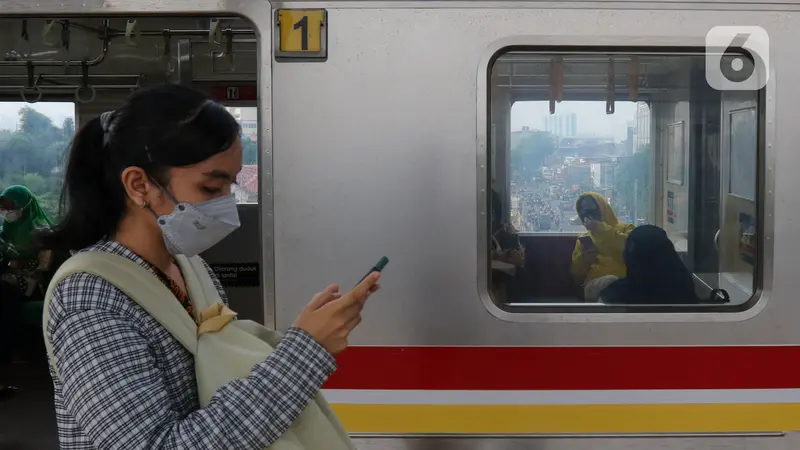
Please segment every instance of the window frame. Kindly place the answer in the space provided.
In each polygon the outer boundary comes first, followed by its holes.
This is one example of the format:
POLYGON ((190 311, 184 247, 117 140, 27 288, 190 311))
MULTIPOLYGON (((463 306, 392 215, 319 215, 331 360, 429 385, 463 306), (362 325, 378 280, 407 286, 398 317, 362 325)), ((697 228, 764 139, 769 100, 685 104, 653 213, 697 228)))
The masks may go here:
MULTIPOLYGON (((758 146, 756 201, 759 252, 754 272, 755 284, 753 294, 749 300, 739 305, 704 305, 690 306, 670 305, 648 306, 623 306, 580 303, 538 303, 534 305, 502 305, 495 302, 490 293, 490 268, 489 247, 491 174, 487 151, 492 115, 492 70, 498 58, 509 51, 525 51, 533 53, 600 53, 611 54, 649 53, 704 55, 704 41, 701 37, 669 38, 662 45, 630 46, 620 37, 599 37, 594 45, 586 45, 575 37, 555 37, 551 38, 514 36, 496 41, 483 52, 477 72, 477 207, 478 214, 477 267, 478 293, 486 309, 499 320, 514 322, 736 322, 751 319, 765 308, 771 294, 774 223, 774 170, 775 152, 772 145, 775 135, 775 110, 774 95, 776 91, 774 66, 769 67, 770 76, 767 85, 758 92, 757 102, 758 132, 757 138, 758 146)), ((530 236, 547 237, 550 233, 525 233, 530 236)), ((568 233, 551 233, 562 237, 568 233)), ((652 38, 651 42, 661 40, 665 38, 652 38)))

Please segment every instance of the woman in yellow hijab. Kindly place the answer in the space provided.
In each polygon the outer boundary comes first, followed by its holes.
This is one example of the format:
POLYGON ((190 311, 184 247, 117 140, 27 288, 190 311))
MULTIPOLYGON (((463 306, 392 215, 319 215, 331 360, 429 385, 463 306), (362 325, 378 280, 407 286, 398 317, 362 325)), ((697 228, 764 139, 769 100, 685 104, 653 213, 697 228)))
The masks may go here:
POLYGON ((596 302, 601 291, 615 280, 626 276, 626 267, 622 256, 629 233, 634 229, 634 225, 630 224, 620 223, 608 202, 599 194, 591 192, 581 194, 576 203, 576 210, 587 232, 581 235, 576 242, 572 257, 571 274, 576 283, 581 284, 584 288, 584 297, 586 302, 596 302))

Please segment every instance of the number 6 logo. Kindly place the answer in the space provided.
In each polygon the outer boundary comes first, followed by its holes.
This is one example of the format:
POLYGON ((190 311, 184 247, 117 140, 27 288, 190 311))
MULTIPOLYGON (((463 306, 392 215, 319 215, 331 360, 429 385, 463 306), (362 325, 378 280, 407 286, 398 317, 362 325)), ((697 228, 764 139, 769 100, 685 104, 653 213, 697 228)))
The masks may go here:
POLYGON ((714 89, 724 91, 754 91, 763 88, 769 80, 769 39, 767 33, 763 28, 756 26, 718 26, 711 29, 706 36, 705 72, 708 85, 714 89))

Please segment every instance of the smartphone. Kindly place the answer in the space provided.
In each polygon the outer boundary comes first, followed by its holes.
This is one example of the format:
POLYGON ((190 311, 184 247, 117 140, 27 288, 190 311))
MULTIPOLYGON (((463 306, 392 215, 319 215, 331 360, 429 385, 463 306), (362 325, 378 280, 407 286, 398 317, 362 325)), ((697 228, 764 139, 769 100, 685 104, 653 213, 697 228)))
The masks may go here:
POLYGON ((387 265, 389 261, 388 257, 384 256, 373 266, 373 268, 368 271, 359 281, 356 286, 361 283, 365 279, 373 272, 381 272, 386 265, 387 265))
POLYGON ((580 240, 583 249, 586 250, 594 249, 596 247, 595 246, 590 236, 583 236, 579 237, 579 242, 580 240))

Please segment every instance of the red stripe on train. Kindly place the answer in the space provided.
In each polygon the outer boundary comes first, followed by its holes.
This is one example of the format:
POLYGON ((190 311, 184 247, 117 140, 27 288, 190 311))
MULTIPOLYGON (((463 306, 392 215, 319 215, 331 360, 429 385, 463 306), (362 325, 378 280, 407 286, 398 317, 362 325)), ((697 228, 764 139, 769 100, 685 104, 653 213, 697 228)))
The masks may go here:
POLYGON ((748 346, 744 347, 351 347, 338 357, 340 368, 329 380, 325 387, 329 389, 437 390, 586 390, 665 389, 775 389, 800 388, 800 346, 748 346))

